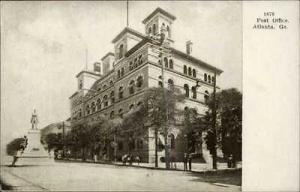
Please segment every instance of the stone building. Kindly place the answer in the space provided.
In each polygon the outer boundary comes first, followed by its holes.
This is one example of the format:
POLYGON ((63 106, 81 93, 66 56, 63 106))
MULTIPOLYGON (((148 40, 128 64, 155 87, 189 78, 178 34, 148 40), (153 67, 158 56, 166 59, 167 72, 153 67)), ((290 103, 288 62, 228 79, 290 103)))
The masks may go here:
MULTIPOLYGON (((218 77, 223 71, 213 66, 202 61, 195 57, 192 52, 192 41, 186 42, 186 52, 178 50, 173 47, 174 40, 172 35, 176 32, 172 25, 176 17, 160 8, 158 8, 142 21, 145 26, 145 33, 141 33, 126 26, 112 41, 114 45, 114 50, 106 54, 102 57, 101 62, 94 63, 94 70, 90 71, 84 70, 78 73, 76 77, 78 82, 78 90, 70 97, 71 111, 71 126, 81 122, 96 122, 102 116, 113 119, 112 118, 123 115, 140 104, 145 90, 150 87, 156 87, 161 86, 161 69, 163 64, 165 70, 164 75, 164 83, 165 87, 174 86, 178 88, 185 94, 186 98, 184 103, 178 104, 178 108, 183 109, 186 107, 196 109, 199 115, 203 115, 207 109, 205 105, 205 100, 209 93, 213 92, 214 72, 215 70, 218 77), (163 32, 165 36, 165 42, 168 46, 168 52, 159 57, 160 49, 158 42, 163 32), (196 87, 197 81, 200 87, 196 87)), ((132 153, 142 156, 142 160, 146 162, 154 162, 154 141, 153 132, 150 128, 148 132, 144 137, 135 139, 132 153)), ((118 143, 118 158, 127 151, 126 145, 120 141, 118 143)), ((177 138, 178 130, 175 126, 169 134, 173 144, 176 149, 176 144, 173 140, 177 138)), ((165 151, 161 150, 158 156, 163 156, 165 151)), ((161 142, 165 139, 160 138, 161 142)))

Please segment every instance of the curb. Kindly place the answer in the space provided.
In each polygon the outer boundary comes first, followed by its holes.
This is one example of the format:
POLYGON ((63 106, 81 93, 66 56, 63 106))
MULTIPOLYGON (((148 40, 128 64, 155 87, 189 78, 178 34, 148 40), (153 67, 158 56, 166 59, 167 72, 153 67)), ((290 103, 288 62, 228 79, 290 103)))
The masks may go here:
POLYGON ((84 163, 99 164, 110 165, 114 166, 127 167, 141 168, 155 170, 173 171, 187 172, 192 173, 205 174, 209 174, 229 172, 242 171, 242 168, 233 168, 212 170, 194 171, 186 171, 179 169, 168 169, 160 167, 151 167, 136 165, 128 165, 118 164, 107 162, 100 162, 102 161, 95 162, 91 161, 73 160, 67 159, 63 159, 61 160, 56 160, 54 161, 69 162, 84 163))

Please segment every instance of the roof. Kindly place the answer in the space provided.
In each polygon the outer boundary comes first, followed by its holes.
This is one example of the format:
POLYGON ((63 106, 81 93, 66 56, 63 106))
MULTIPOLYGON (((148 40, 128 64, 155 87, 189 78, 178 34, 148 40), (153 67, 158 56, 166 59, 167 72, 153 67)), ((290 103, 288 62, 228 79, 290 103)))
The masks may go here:
POLYGON ((110 52, 109 52, 100 59, 103 60, 108 56, 110 55, 114 56, 114 53, 110 52))
POLYGON ((141 33, 128 27, 125 27, 112 41, 112 43, 114 43, 118 41, 125 33, 129 33, 139 37, 141 38, 146 37, 141 33))
POLYGON ((88 71, 84 70, 80 72, 75 76, 77 77, 81 75, 82 73, 86 73, 94 75, 99 77, 102 75, 92 72, 93 71, 88 71))
POLYGON ((154 16, 158 13, 160 13, 165 16, 171 19, 171 20, 175 20, 176 18, 175 16, 171 14, 159 7, 153 11, 150 15, 145 18, 142 22, 144 24, 148 21, 154 16))
POLYGON ((185 53, 174 48, 170 48, 172 52, 176 54, 177 55, 181 56, 181 57, 196 63, 203 66, 213 70, 217 70, 215 71, 220 74, 220 73, 224 72, 222 70, 215 67, 202 61, 201 60, 194 57, 185 53))
MULTIPOLYGON (((215 67, 202 61, 201 60, 194 57, 176 49, 171 47, 170 49, 172 52, 173 53, 181 57, 190 61, 198 64, 199 65, 203 66, 212 70, 216 70, 216 72, 220 74, 220 73, 224 72, 222 70, 215 67)), ((150 39, 151 38, 146 37, 126 53, 125 56, 127 57, 129 56, 141 47, 148 42, 152 43, 153 44, 158 44, 150 39)))

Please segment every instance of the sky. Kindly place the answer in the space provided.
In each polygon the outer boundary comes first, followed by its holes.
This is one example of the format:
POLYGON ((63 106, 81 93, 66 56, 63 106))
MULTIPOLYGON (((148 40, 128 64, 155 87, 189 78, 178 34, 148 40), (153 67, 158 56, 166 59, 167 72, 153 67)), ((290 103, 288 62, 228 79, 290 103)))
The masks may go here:
MULTIPOLYGON (((31 127, 30 120, 33 109, 37 110, 39 121, 38 127, 42 128, 49 124, 67 119, 70 115, 69 97, 77 90, 76 74, 84 68, 86 61, 86 48, 87 52, 88 68, 92 70, 92 64, 100 59, 108 52, 113 50, 112 40, 126 25, 126 1, 120 1, 110 2, 106 1, 70 2, 39 1, 33 2, 5 2, 1 1, 1 142, 2 146, 14 138, 23 136, 31 127)), ((177 17, 173 25, 173 31, 174 47, 185 52, 185 42, 189 40, 193 41, 193 56, 224 70, 218 82, 222 89, 234 87, 242 92, 242 11, 241 2, 173 1, 135 1, 129 3, 129 27, 144 33, 144 26, 141 21, 159 6, 177 17)))

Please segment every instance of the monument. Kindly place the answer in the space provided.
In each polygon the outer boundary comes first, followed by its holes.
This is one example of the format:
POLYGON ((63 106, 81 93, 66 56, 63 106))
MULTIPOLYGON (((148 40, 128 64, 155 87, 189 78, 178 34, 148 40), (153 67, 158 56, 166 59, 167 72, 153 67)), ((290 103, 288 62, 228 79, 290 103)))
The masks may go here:
POLYGON ((31 129, 29 129, 27 136, 24 136, 26 143, 25 149, 23 153, 20 157, 20 162, 21 160, 22 164, 27 164, 30 162, 35 164, 37 161, 42 162, 46 162, 49 160, 49 156, 47 152, 44 148, 40 140, 41 140, 41 136, 40 131, 37 126, 38 122, 38 117, 36 111, 35 109, 31 117, 31 129))

